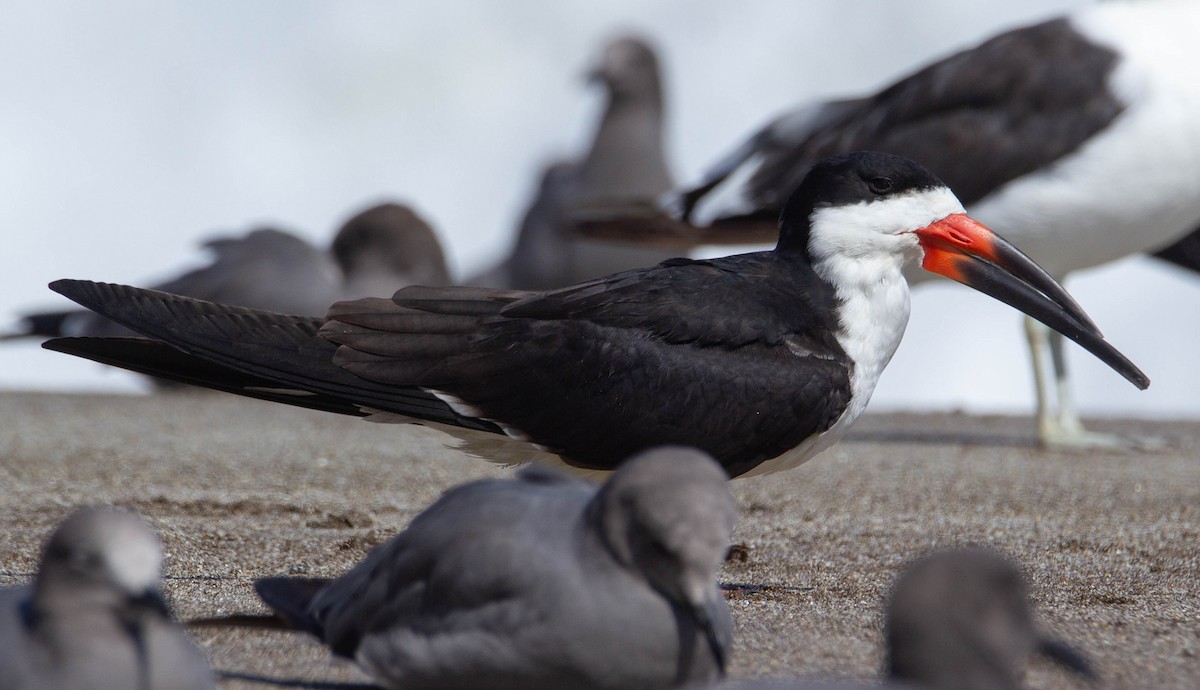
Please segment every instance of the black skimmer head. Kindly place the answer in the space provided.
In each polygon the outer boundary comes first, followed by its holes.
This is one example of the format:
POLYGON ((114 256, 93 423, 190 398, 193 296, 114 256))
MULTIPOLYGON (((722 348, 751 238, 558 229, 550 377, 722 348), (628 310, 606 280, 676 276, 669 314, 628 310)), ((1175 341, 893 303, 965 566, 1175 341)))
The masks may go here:
POLYGON ((776 252, 785 253, 804 252, 818 274, 835 285, 843 299, 851 286, 860 291, 874 292, 874 284, 890 281, 906 262, 919 262, 924 269, 951 278, 1014 307, 1081 344, 1140 389, 1149 386, 1148 377, 1103 339, 1103 335, 1077 302, 1045 270, 1016 247, 968 215, 952 191, 931 172, 909 159, 885 153, 858 152, 829 158, 815 165, 786 204, 781 219, 781 233, 776 252))

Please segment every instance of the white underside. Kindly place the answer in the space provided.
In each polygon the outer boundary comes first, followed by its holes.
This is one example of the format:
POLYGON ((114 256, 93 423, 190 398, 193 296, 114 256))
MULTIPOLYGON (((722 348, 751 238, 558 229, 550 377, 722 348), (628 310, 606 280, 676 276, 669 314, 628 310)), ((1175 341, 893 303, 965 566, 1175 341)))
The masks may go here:
POLYGON ((445 443, 447 447, 486 461, 506 467, 513 467, 534 463, 547 465, 582 476, 599 477, 608 473, 595 470, 585 470, 568 465, 556 454, 526 440, 509 435, 471 429, 419 419, 400 414, 363 407, 363 411, 369 414, 363 419, 371 422, 413 424, 436 430, 446 435, 445 443))
POLYGON ((839 340, 855 365, 851 380, 852 398, 843 413, 827 431, 811 436, 802 443, 781 455, 763 462, 742 476, 755 476, 794 468, 811 459, 840 440, 865 409, 883 371, 898 347, 906 327, 910 311, 908 286, 901 274, 899 264, 885 271, 886 277, 862 290, 845 289, 838 291, 843 300, 843 320, 839 340))
POLYGON ((1124 56, 1111 81, 1114 89, 1129 105, 1116 121, 1078 150, 1048 168, 1010 182, 969 209, 973 216, 1012 242, 1059 279, 1071 271, 1103 264, 1131 254, 1159 249, 1200 226, 1200 44, 1200 2, 1105 2, 1074 18, 1074 26, 1091 39, 1115 48, 1124 56))
POLYGON ((765 461, 743 476, 759 475, 793 468, 809 460, 841 439, 865 409, 882 372, 893 356, 903 336, 910 313, 909 287, 901 271, 905 264, 919 263, 923 254, 912 232, 964 209, 952 193, 943 188, 892 198, 886 202, 817 210, 813 217, 810 245, 816 271, 834 285, 841 304, 838 340, 854 365, 850 381, 851 397, 846 409, 827 431, 813 436, 781 455, 765 461))

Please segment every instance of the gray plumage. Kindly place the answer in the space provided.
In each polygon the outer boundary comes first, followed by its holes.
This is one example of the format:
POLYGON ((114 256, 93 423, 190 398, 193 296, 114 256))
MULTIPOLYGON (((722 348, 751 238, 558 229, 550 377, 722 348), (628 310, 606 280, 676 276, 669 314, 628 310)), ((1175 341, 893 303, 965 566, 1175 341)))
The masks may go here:
MULTIPOLYGON (((440 241, 430 225, 408 206, 394 203, 385 203, 368 208, 349 219, 338 232, 331 245, 330 252, 342 276, 338 299, 352 299, 371 296, 387 296, 408 285, 442 286, 451 283, 440 241)), ((306 314, 322 314, 330 302, 325 302, 316 312, 302 312, 306 314)))
POLYGON ((732 619, 714 581, 733 527, 736 509, 721 468, 700 451, 669 446, 641 454, 624 463, 603 487, 543 468, 524 469, 515 479, 476 481, 450 490, 402 532, 344 575, 328 583, 277 577, 255 583, 261 597, 295 626, 317 634, 338 654, 352 658, 388 687, 521 689, 554 688, 658 688, 714 680, 722 670, 732 637, 732 619))
POLYGON ((670 189, 673 184, 663 149, 665 107, 661 71, 657 54, 648 40, 635 36, 623 36, 608 42, 599 63, 589 76, 594 81, 603 85, 607 96, 606 107, 587 156, 579 163, 577 196, 584 201, 599 201, 660 194, 670 189))
POLYGON ((1032 315, 1079 343, 1139 388, 1149 384, 1143 373, 1101 336, 1077 302, 1020 251, 965 216, 949 190, 924 168, 899 156, 864 152, 826 160, 811 173, 786 209, 776 249, 705 260, 678 259, 553 291, 530 292, 461 287, 408 287, 391 296, 333 304, 324 319, 244 309, 127 286, 76 280, 55 281, 52 290, 146 335, 145 339, 65 338, 48 341, 45 347, 181 382, 380 421, 427 423, 458 437, 467 453, 506 464, 542 461, 608 471, 645 447, 676 444, 698 447, 718 458, 730 476, 783 470, 806 461, 839 439, 859 415, 898 342, 908 316, 907 288, 899 269, 929 246, 928 266, 1032 315))
POLYGON ((1045 655, 1090 678, 1093 672, 1078 654, 1070 652, 1065 644, 1048 638, 1038 625, 1024 578, 1015 564, 996 553, 980 549, 940 552, 917 561, 896 581, 886 612, 886 632, 889 675, 894 679, 937 690, 1014 690, 1020 687, 1028 662, 1037 652, 1045 655))
POLYGON ((158 591, 162 550, 159 540, 140 518, 125 512, 98 508, 79 511, 66 519, 47 543, 36 580, 28 585, 0 590, 0 685, 10 690, 113 690, 186 690, 215 688, 215 682, 203 656, 171 618, 158 591))
POLYGON ((578 273, 573 259, 572 246, 581 240, 572 236, 569 224, 570 210, 568 204, 577 171, 576 163, 558 160, 543 169, 537 192, 524 214, 514 247, 506 259, 484 272, 468 278, 463 284, 486 287, 509 288, 520 286, 524 289, 549 289, 571 284, 571 277, 578 273))
POLYGON ((1042 654, 1087 679, 1095 678, 1087 659, 1064 643, 1047 637, 1037 624, 1024 580, 1016 565, 994 552, 978 549, 965 549, 932 554, 915 562, 897 579, 886 607, 885 637, 888 650, 887 679, 882 686, 851 681, 792 681, 781 679, 746 681, 720 686, 726 690, 862 690, 876 688, 923 690, 1019 690, 1028 663, 1035 654, 1042 654))
POLYGON ((530 289, 555 288, 627 269, 651 265, 676 255, 671 252, 585 239, 575 231, 570 215, 587 206, 638 202, 650 204, 674 186, 664 150, 664 98, 658 58, 649 42, 634 36, 622 36, 608 43, 589 78, 604 87, 607 101, 587 155, 577 162, 556 162, 545 167, 539 187, 522 220, 516 243, 509 257, 496 266, 467 280, 467 284, 490 287, 530 289))
MULTIPOLYGON (((407 206, 387 202, 367 209, 350 218, 339 230, 328 250, 322 249, 293 234, 272 228, 258 228, 243 236, 215 238, 202 245, 213 254, 211 263, 155 285, 155 289, 219 302, 298 315, 319 315, 334 301, 372 296, 386 296, 407 285, 444 285, 450 282, 441 246, 432 228, 407 206)), ((73 336, 106 337, 135 336, 133 332, 85 309, 28 315, 15 336, 73 336)))

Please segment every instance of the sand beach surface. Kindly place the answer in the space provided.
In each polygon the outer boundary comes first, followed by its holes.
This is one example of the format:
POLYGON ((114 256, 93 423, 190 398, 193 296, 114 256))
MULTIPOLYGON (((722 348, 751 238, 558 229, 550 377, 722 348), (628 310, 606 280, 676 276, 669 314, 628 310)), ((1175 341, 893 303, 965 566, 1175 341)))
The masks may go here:
MULTIPOLYGON (((731 601, 738 630, 730 676, 872 677, 882 665, 880 603, 902 563, 935 547, 989 544, 1024 564, 1042 618, 1053 633, 1076 644, 1095 660, 1108 688, 1200 688, 1200 423, 1109 420, 1092 424, 1102 430, 1163 437, 1166 451, 1062 453, 1039 450, 1028 418, 892 414, 865 416, 842 444, 797 470, 732 483, 741 509, 733 558, 723 569, 722 582, 745 585, 731 601)), ((194 393, 130 396, 0 392, 0 586, 31 578, 42 542, 56 523, 77 506, 106 502, 136 510, 150 521, 167 544, 165 588, 181 619, 266 613, 250 587, 254 577, 283 574, 334 577, 399 530, 450 485, 512 472, 446 448, 442 434, 417 427, 380 424, 218 394, 194 393)), ((192 631, 223 678, 221 688, 322 687, 369 683, 369 678, 304 635, 256 628, 203 627, 192 631)), ((1026 679, 1033 688, 1087 687, 1040 661, 1026 679)))

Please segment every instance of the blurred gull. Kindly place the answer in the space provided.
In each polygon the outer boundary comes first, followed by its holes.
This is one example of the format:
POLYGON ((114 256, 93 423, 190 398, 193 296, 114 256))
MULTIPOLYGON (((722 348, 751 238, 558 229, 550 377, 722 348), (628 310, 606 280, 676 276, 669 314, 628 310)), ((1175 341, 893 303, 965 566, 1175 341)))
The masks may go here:
POLYGON ((556 288, 622 270, 655 264, 678 253, 587 239, 576 235, 568 214, 573 208, 598 203, 653 200, 674 186, 663 149, 664 100, 658 59, 652 46, 642 38, 624 35, 608 43, 597 66, 591 71, 589 79, 605 86, 607 101, 588 154, 578 162, 554 162, 545 167, 536 195, 526 211, 511 255, 497 266, 464 281, 470 285, 505 288, 536 289, 556 288))
MULTIPOLYGON (((429 224, 408 206, 394 203, 385 203, 368 208, 349 219, 334 237, 330 251, 342 277, 337 299, 352 299, 371 296, 387 296, 408 285, 442 286, 451 283, 442 247, 436 234, 429 224)), ((315 310, 303 313, 320 314, 329 306, 327 301, 315 310)))
MULTIPOLYGON (((1039 654, 1092 681, 1094 673, 1082 655, 1061 641, 1047 637, 1037 624, 1023 577, 1015 565, 996 553, 979 549, 965 549, 932 554, 915 563, 895 582, 886 611, 885 635, 888 653, 886 688, 918 690, 1018 690, 1032 655, 1039 654)), ((861 690, 882 686, 848 681, 793 681, 777 679, 738 682, 720 686, 729 690, 861 690)))
POLYGON ((144 522, 132 514, 110 509, 97 508, 81 510, 63 521, 46 546, 35 583, 0 591, 0 683, 3 687, 65 690, 90 689, 184 690, 215 688, 215 682, 202 654, 172 620, 158 590, 162 555, 161 543, 144 522))
POLYGON ((607 688, 626 690, 658 688, 715 680, 723 671, 731 642, 732 621, 714 580, 727 548, 736 512, 723 470, 704 453, 680 447, 663 447, 632 457, 602 487, 543 468, 528 468, 512 479, 475 481, 452 489, 415 519, 405 531, 379 547, 345 575, 331 581, 280 577, 255 582, 261 598, 294 626, 317 635, 338 655, 352 658, 388 687, 520 689, 607 688))
MULTIPOLYGON (((442 249, 433 229, 406 205, 387 203, 371 207, 353 216, 339 230, 328 250, 323 250, 290 233, 271 228, 256 229, 243 236, 214 238, 202 245, 214 254, 210 264, 155 285, 155 289, 219 302, 298 315, 322 314, 333 301, 372 296, 386 296, 407 285, 444 285, 450 282, 442 249)), ((37 313, 24 317, 18 331, 3 337, 10 338, 29 336, 54 337, 63 335, 104 337, 135 336, 134 332, 87 310, 73 310, 37 313)))

